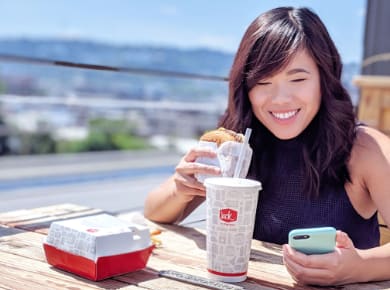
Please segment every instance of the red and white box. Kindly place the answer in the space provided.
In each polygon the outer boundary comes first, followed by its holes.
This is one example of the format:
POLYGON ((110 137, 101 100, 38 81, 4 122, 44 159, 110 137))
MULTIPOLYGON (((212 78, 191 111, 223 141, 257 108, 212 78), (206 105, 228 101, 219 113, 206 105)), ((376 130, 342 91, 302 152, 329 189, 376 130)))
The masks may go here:
POLYGON ((91 280, 97 281, 110 277, 142 269, 144 268, 154 247, 151 241, 149 229, 138 225, 130 225, 111 215, 105 214, 96 215, 54 222, 51 224, 48 235, 44 240, 43 245, 46 256, 47 262, 55 267, 78 275, 91 280))

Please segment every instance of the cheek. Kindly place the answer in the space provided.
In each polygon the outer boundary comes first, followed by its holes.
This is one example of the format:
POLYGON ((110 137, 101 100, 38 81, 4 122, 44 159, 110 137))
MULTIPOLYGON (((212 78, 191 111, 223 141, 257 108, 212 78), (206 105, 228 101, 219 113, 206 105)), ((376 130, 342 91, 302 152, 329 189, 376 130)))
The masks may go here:
POLYGON ((265 99, 262 95, 257 92, 255 91, 257 90, 253 90, 249 92, 249 100, 252 107, 253 111, 256 111, 256 108, 258 108, 264 105, 265 99))
POLYGON ((259 102, 259 98, 254 96, 253 94, 251 95, 249 95, 249 99, 252 111, 257 118, 260 116, 258 115, 260 110, 258 109, 262 106, 261 105, 259 102))
POLYGON ((263 109, 265 104, 264 99, 265 98, 262 98, 257 95, 256 97, 249 98, 250 103, 253 114, 256 118, 256 119, 262 123, 266 122, 266 111, 263 109))
POLYGON ((321 92, 317 90, 314 90, 315 94, 308 97, 309 98, 311 98, 307 101, 311 104, 312 110, 317 112, 319 109, 321 102, 321 92))
POLYGON ((312 112, 314 111, 318 111, 321 101, 321 92, 318 86, 314 83, 309 85, 301 87, 298 91, 295 92, 295 96, 298 96, 298 100, 307 107, 308 110, 312 112))

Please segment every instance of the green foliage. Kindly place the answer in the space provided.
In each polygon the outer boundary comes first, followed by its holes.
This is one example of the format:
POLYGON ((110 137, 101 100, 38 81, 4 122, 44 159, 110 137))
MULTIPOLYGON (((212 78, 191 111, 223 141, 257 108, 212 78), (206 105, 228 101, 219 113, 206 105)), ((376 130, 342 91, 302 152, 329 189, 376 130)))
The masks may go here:
POLYGON ((56 143, 53 139, 49 133, 19 133, 18 137, 19 139, 19 154, 46 154, 55 152, 56 143))
POLYGON ((145 139, 135 136, 133 126, 124 120, 95 119, 90 122, 90 132, 87 138, 83 140, 72 141, 58 140, 54 140, 49 132, 28 133, 19 131, 14 129, 12 131, 13 138, 18 141, 13 153, 20 154, 37 154, 60 153, 72 153, 92 151, 115 150, 134 150, 151 148, 145 139))
POLYGON ((56 146, 56 153, 70 153, 83 152, 88 151, 86 146, 85 141, 57 141, 56 146))
POLYGON ((122 134, 118 134, 112 137, 114 138, 112 139, 113 143, 117 148, 121 149, 130 150, 143 149, 150 146, 147 145, 144 139, 139 138, 122 134))
POLYGON ((88 136, 85 140, 77 141, 61 141, 57 143, 57 152, 75 152, 92 151, 115 150, 131 150, 144 149, 150 147, 144 139, 134 136, 134 130, 132 125, 123 120, 110 120, 98 118, 90 121, 90 131, 88 136))

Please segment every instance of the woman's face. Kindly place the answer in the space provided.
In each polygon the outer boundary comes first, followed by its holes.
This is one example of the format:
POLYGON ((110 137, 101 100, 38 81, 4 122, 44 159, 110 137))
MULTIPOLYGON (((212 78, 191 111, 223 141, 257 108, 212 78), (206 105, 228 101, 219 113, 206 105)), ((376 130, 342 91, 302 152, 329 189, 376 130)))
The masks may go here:
POLYGON ((257 83, 249 92, 249 99, 254 113, 258 120, 276 136, 280 139, 290 139, 296 137, 307 127, 319 110, 321 100, 320 77, 318 67, 312 58, 304 49, 297 52, 285 68, 276 74, 260 80, 257 83))

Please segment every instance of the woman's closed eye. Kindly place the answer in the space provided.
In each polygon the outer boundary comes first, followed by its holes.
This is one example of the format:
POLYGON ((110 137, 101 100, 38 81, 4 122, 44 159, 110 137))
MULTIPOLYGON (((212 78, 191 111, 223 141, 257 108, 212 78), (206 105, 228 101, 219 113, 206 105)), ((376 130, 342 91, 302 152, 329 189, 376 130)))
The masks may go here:
POLYGON ((262 86, 268 85, 272 83, 270 82, 265 81, 264 81, 257 82, 257 85, 262 86))
POLYGON ((293 82, 301 82, 306 80, 306 78, 299 78, 291 80, 293 82))

